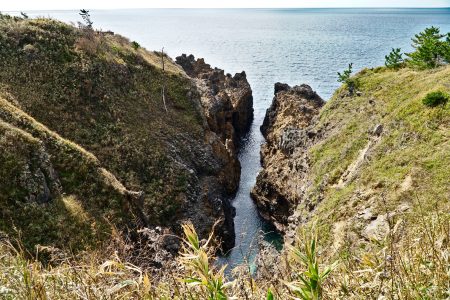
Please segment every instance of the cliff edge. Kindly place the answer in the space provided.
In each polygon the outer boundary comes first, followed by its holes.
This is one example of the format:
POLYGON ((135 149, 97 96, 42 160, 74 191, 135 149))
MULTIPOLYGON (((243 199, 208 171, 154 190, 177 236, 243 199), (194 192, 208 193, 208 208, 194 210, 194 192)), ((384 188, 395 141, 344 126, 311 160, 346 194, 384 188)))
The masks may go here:
MULTIPOLYGON (((165 71, 161 65, 161 53, 148 51, 118 34, 71 26, 58 21, 43 18, 29 19, 0 15, 0 26, 0 186, 0 231, 12 239, 20 237, 26 248, 33 253, 37 244, 75 252, 102 247, 117 228, 136 247, 125 252, 136 257, 146 257, 146 261, 135 262, 159 267, 179 250, 179 240, 170 234, 180 234, 181 223, 192 222, 202 238, 206 238, 217 222, 215 230, 225 250, 234 246, 234 210, 229 201, 239 184, 240 169, 236 154, 239 135, 243 134, 252 114, 251 89, 243 74, 230 78, 220 76, 212 91, 201 87, 175 62, 165 55, 165 71), (160 93, 164 84, 166 93, 164 103, 160 93)), ((216 68, 213 73, 224 74, 216 68)))
POLYGON ((261 150, 262 168, 252 194, 262 216, 274 223, 285 235, 285 241, 292 244, 297 231, 315 223, 328 254, 337 255, 346 251, 356 256, 364 249, 379 248, 373 242, 383 243, 391 234, 395 223, 401 219, 402 237, 420 230, 417 218, 428 219, 449 211, 450 187, 449 183, 450 145, 448 133, 450 121, 449 103, 433 107, 425 106, 421 101, 428 93, 439 90, 448 93, 450 89, 450 67, 445 66, 434 70, 418 71, 407 68, 396 71, 384 68, 364 69, 354 77, 358 84, 358 93, 350 96, 345 87, 338 89, 330 100, 326 103, 306 85, 292 88, 283 84, 275 84, 275 97, 261 128, 266 140, 261 150))

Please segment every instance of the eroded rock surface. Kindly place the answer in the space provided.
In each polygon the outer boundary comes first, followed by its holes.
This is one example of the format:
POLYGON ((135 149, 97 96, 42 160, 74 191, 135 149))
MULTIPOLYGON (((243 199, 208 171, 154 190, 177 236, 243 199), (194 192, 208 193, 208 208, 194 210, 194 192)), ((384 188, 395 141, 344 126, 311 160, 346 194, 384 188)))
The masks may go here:
POLYGON ((230 198, 236 193, 239 183, 241 168, 237 155, 240 138, 247 132, 253 118, 253 101, 251 88, 246 78, 245 72, 239 73, 232 76, 217 68, 213 68, 201 58, 196 60, 194 56, 184 54, 176 58, 176 61, 193 80, 199 97, 205 125, 205 141, 211 146, 214 156, 219 161, 220 167, 218 171, 218 177, 204 176, 200 179, 204 188, 203 195, 212 205, 214 214, 223 219, 216 230, 223 240, 224 249, 229 249, 234 246, 234 221, 235 211, 230 202, 230 198))
POLYGON ((261 160, 263 169, 258 175, 256 185, 251 192, 251 196, 255 201, 262 217, 271 222, 281 231, 285 231, 285 227, 293 220, 288 220, 296 205, 303 198, 309 166, 309 161, 307 150, 322 133, 314 131, 314 127, 320 108, 326 103, 307 85, 303 85, 291 87, 287 84, 275 83, 275 96, 271 105, 267 111, 261 130, 266 140, 261 150, 261 160))

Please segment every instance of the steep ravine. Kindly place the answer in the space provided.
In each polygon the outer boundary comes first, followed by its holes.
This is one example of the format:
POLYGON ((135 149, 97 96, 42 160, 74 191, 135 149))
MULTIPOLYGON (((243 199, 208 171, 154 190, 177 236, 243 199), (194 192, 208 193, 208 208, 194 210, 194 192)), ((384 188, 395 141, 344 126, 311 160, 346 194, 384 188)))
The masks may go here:
POLYGON ((176 63, 180 65, 188 76, 192 78, 199 93, 201 107, 204 117, 206 132, 205 137, 208 144, 210 144, 216 156, 224 162, 218 176, 226 198, 211 200, 221 202, 224 214, 223 226, 219 226, 218 234, 223 241, 223 250, 227 251, 235 246, 235 230, 234 223, 235 209, 230 202, 239 186, 241 167, 238 157, 238 152, 241 138, 248 130, 253 118, 253 102, 252 91, 246 77, 245 71, 232 76, 217 68, 213 68, 202 59, 195 60, 194 55, 184 55, 176 57, 176 63))
POLYGON ((271 106, 267 111, 261 130, 266 140, 261 149, 262 168, 251 194, 262 216, 284 233, 285 242, 292 243, 298 231, 314 224, 324 248, 324 255, 326 259, 350 252, 360 256, 368 249, 375 249, 384 244, 395 222, 399 241, 418 230, 417 217, 428 218, 435 214, 448 211, 449 197, 448 167, 449 163, 449 103, 428 108, 422 101, 428 93, 438 90, 448 92, 450 88, 449 67, 445 66, 434 70, 422 71, 406 68, 396 71, 385 68, 363 69, 353 79, 358 83, 356 93, 350 93, 344 85, 326 103, 307 85, 291 87, 285 84, 275 83, 275 95, 271 106))
POLYGON ((206 238, 217 221, 216 231, 226 251, 234 246, 234 208, 229 204, 239 184, 240 166, 237 156, 238 140, 245 133, 252 118, 252 93, 244 72, 231 76, 189 56, 182 56, 178 60, 186 72, 167 56, 164 73, 161 68, 161 54, 134 47, 128 39, 111 32, 94 31, 47 19, 0 18, 0 172, 2 179, 0 183, 0 233, 14 239, 20 230, 23 243, 32 254, 37 244, 75 252, 100 247, 108 240, 114 227, 124 234, 131 247, 122 251, 132 261, 140 265, 159 268, 166 263, 172 264, 180 243, 173 235, 181 235, 180 224, 191 221, 202 238, 206 238), (166 85, 166 111, 161 98, 162 82, 166 85))

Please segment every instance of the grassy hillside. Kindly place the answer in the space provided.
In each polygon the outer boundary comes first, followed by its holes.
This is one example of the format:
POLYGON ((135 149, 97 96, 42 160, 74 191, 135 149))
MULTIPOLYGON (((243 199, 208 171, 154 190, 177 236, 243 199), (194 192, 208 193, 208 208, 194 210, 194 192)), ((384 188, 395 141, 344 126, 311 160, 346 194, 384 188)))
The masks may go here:
POLYGON ((129 223, 133 217, 131 197, 127 198, 125 189, 112 174, 102 168, 97 158, 82 148, 51 131, 3 98, 0 98, 0 172, 2 180, 0 187, 0 230, 8 234, 13 238, 19 238, 29 250, 34 249, 34 245, 50 245, 75 251, 96 246, 102 242, 110 231, 107 219, 114 219, 114 223, 118 226, 129 223))
MULTIPOLYGON (((308 166, 301 170, 306 178, 305 195, 292 217, 298 219, 297 240, 298 251, 263 253, 259 260, 259 274, 252 278, 248 266, 234 270, 238 280, 228 283, 221 272, 213 267, 212 250, 188 229, 182 255, 174 262, 174 273, 164 273, 162 281, 117 255, 118 251, 132 252, 133 246, 122 241, 107 251, 90 251, 83 261, 61 258, 51 267, 29 259, 29 255, 8 245, 0 234, 0 298, 63 299, 187 299, 225 299, 234 295, 239 299, 287 299, 299 294, 302 276, 315 283, 314 271, 317 266, 323 271, 334 262, 338 262, 326 281, 319 279, 324 299, 443 299, 449 298, 450 166, 450 103, 428 108, 421 101, 431 91, 450 92, 450 66, 420 72, 405 67, 397 71, 380 68, 361 71, 353 80, 358 81, 357 93, 350 95, 344 85, 321 110, 314 128, 313 146, 298 149, 307 152, 308 166), (311 242, 317 229, 319 248, 311 242)), ((188 201, 201 193, 193 188, 199 179, 191 173, 214 174, 218 164, 203 146, 203 121, 193 100, 190 82, 178 67, 167 59, 168 113, 164 109, 160 92, 163 76, 156 54, 137 48, 121 36, 75 28, 56 21, 40 19, 13 19, 3 16, 0 22, 0 231, 23 241, 27 250, 36 251, 38 244, 73 250, 92 249, 103 242, 116 237, 114 227, 147 222, 154 224, 176 224, 186 207, 201 204, 188 201)), ((286 181, 296 179, 294 171, 286 181)), ((52 254, 52 247, 43 248, 52 254)))
MULTIPOLYGON (((428 93, 435 91, 450 92, 450 66, 426 71, 417 71, 407 68, 395 71, 384 68, 366 69, 355 76, 360 94, 351 97, 343 86, 322 109, 316 130, 326 132, 324 137, 309 150, 311 170, 309 176, 312 184, 307 193, 306 202, 299 205, 296 212, 307 222, 299 228, 316 223, 324 250, 324 255, 330 262, 337 259, 342 261, 335 276, 346 279, 343 286, 334 288, 335 295, 350 297, 375 297, 379 294, 401 299, 448 297, 448 284, 450 209, 450 103, 433 107, 425 106, 422 101, 428 93)), ((335 277, 337 285, 343 284, 341 279, 335 277)))
POLYGON ((431 108, 424 105, 421 100, 430 92, 440 90, 446 92, 450 92, 450 67, 443 67, 435 70, 425 71, 416 71, 409 69, 391 71, 384 68, 361 71, 356 77, 359 83, 360 96, 348 96, 345 88, 341 88, 325 106, 321 112, 318 128, 326 128, 327 136, 310 150, 312 171, 310 175, 315 185, 310 189, 310 199, 314 199, 322 186, 324 196, 321 203, 316 203, 314 214, 332 222, 344 219, 367 207, 371 207, 375 216, 386 211, 394 211, 400 204, 405 204, 412 208, 416 207, 416 201, 421 201, 427 210, 438 205, 441 211, 448 209, 450 192, 450 141, 450 103, 431 108), (383 126, 379 137, 373 132, 377 125, 383 126))
MULTIPOLYGON (((429 94, 448 98, 450 87, 450 66, 443 66, 437 69, 420 71, 408 68, 393 70, 386 68, 365 69, 350 79, 357 85, 352 93, 346 84, 338 89, 329 101, 319 109, 322 102, 307 85, 292 87, 279 83, 275 85, 275 96, 262 128, 266 141, 261 150, 263 170, 259 174, 252 195, 261 211, 262 216, 271 221, 285 232, 285 244, 299 244, 302 250, 296 258, 302 261, 306 251, 315 252, 325 265, 339 262, 332 276, 324 286, 329 299, 447 299, 449 283, 450 182, 450 100, 437 105, 426 105, 423 99, 430 99, 429 94), (321 246, 318 252, 307 248, 304 244, 316 233, 321 246)), ((284 260, 272 262, 267 257, 263 264, 276 269, 284 260)), ((282 267, 280 277, 290 276, 282 267)), ((267 273, 264 280, 273 281, 267 273)))
POLYGON ((204 121, 199 108, 198 95, 189 78, 170 58, 165 57, 165 73, 161 68, 161 53, 150 52, 116 34, 75 27, 58 21, 47 19, 25 19, 0 15, 0 88, 1 154, 0 169, 2 173, 0 204, 2 208, 0 230, 14 237, 22 236, 28 246, 57 240, 56 245, 83 249, 91 242, 95 244, 99 240, 92 236, 111 231, 106 224, 134 226, 143 222, 149 225, 172 225, 179 230, 179 221, 187 214, 191 217, 200 214, 206 229, 212 226, 206 218, 213 214, 212 208, 200 198, 202 176, 215 176, 223 163, 215 158, 204 137, 204 121), (80 239, 67 239, 74 228, 86 229, 89 233, 80 232, 80 239), (163 81, 166 86, 166 112, 161 95, 163 81))

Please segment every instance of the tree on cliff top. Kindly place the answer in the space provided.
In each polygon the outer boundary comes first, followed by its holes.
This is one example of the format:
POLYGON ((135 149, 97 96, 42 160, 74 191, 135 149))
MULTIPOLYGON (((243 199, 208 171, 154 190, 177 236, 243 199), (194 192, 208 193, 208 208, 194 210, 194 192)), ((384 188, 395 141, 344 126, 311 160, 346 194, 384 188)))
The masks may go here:
POLYGON ((402 57, 401 49, 399 48, 394 49, 394 47, 391 52, 387 55, 385 57, 385 64, 387 68, 393 69, 397 69, 404 65, 404 60, 402 57))
POLYGON ((355 89, 357 85, 357 83, 355 79, 351 77, 351 75, 353 71, 353 63, 351 63, 347 66, 349 67, 341 73, 339 72, 337 73, 338 77, 338 82, 345 83, 349 91, 350 95, 353 95, 355 89))
POLYGON ((412 46, 416 49, 414 52, 405 54, 410 58, 409 65, 423 69, 433 68, 450 62, 450 33, 445 35, 440 33, 440 29, 433 26, 417 34, 412 39, 413 43, 412 46), (446 40, 441 40, 446 36, 446 40))
POLYGON ((93 22, 91 20, 90 13, 89 15, 89 10, 81 9, 79 14, 82 18, 84 20, 85 24, 81 24, 79 21, 79 26, 82 27, 89 29, 92 29, 93 27, 93 22))

